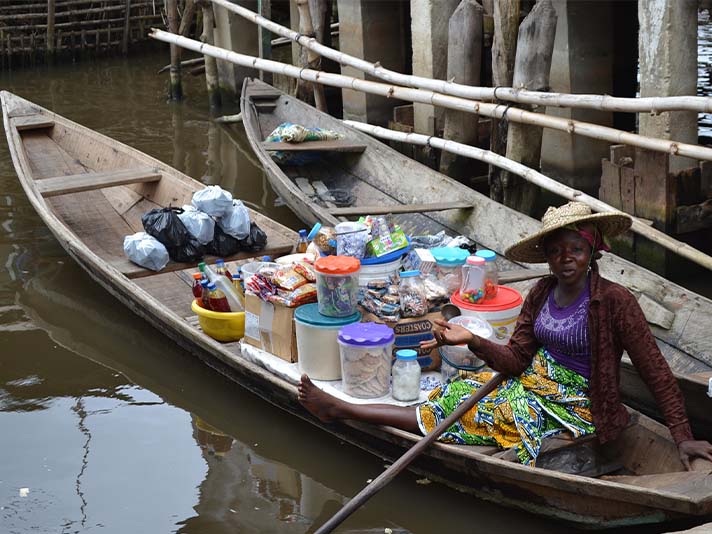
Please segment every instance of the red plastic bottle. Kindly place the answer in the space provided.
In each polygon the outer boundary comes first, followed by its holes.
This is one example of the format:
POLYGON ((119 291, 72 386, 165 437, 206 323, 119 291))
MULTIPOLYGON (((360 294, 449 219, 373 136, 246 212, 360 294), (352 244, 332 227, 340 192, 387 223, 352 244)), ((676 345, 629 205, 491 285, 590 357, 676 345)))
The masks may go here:
POLYGON ((208 287, 209 283, 207 279, 203 278, 200 282, 201 288, 201 304, 203 308, 207 310, 211 310, 210 301, 210 293, 208 287))
POLYGON ((202 299, 203 290, 201 286, 200 282, 202 278, 202 273, 194 273, 193 276, 194 281, 192 287, 192 292, 195 298, 199 300, 202 299))
POLYGON ((232 275, 225 265, 225 261, 221 259, 217 259, 219 260, 216 260, 216 274, 224 276, 229 279, 228 280, 232 282, 233 278, 232 275))
POLYGON ((230 312, 231 310, 227 299, 223 292, 216 287, 213 283, 208 283, 209 295, 209 302, 211 310, 217 312, 230 312))

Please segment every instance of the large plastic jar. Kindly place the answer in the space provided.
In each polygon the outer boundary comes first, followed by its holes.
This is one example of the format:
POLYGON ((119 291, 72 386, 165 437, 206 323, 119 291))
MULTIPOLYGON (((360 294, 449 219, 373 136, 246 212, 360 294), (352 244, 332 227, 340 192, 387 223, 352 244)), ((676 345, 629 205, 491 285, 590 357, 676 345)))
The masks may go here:
POLYGON ((469 253, 467 250, 453 247, 438 247, 430 250, 436 262, 435 271, 436 278, 446 289, 449 296, 453 293, 459 291, 461 284, 461 277, 462 275, 461 268, 465 263, 469 253))
POLYGON ((498 269, 496 263, 496 252, 489 250, 480 250, 475 253, 475 255, 485 259, 485 279, 484 283, 485 289, 485 301, 496 297, 498 289, 498 269))
POLYGON ((337 339, 339 344, 342 373, 342 387, 345 394, 360 398, 374 398, 386 396, 390 388, 390 383, 392 352, 392 346, 395 338, 393 330, 384 324, 370 322, 368 323, 356 323, 343 327, 340 331, 337 339))
POLYGON ((340 329, 347 325, 359 322, 362 315, 358 312, 350 316, 338 318, 326 316, 318 312, 318 304, 312 303, 297 307, 294 314, 298 357, 298 366, 300 373, 306 373, 312 378, 320 380, 338 380, 342 377, 339 347, 337 337, 340 329))
POLYGON ((476 316, 486 320, 492 326, 494 333, 492 341, 499 344, 506 345, 515 328, 523 303, 523 299, 520 293, 516 290, 507 286, 500 286, 495 298, 488 300, 484 300, 477 304, 468 303, 459 298, 459 292, 451 296, 451 303, 459 308, 463 316, 476 316))
POLYGON ((420 277, 420 271, 415 270, 405 271, 400 273, 400 280, 398 288, 400 303, 401 317, 421 317, 427 314, 428 310, 428 302, 425 287, 420 277))
MULTIPOLYGON (((445 345, 440 347, 440 352, 442 360, 441 365, 441 380, 444 385, 459 376, 459 370, 470 371, 477 371, 484 367, 485 363, 471 352, 466 344, 449 346, 445 345)), ((457 316, 450 319, 448 322, 462 326, 480 337, 491 340, 493 336, 493 329, 485 320, 474 316, 457 316)))
POLYGON ((392 369, 392 395, 395 400, 402 401, 415 401, 419 399, 420 393, 420 386, 421 370, 420 365, 417 360, 417 351, 409 349, 396 350, 396 359, 392 369))
POLYGON ((335 225, 337 249, 337 255, 342 256, 350 256, 361 259, 365 256, 366 246, 370 236, 368 228, 365 224, 357 222, 347 221, 335 225))
POLYGON ((467 302, 476 303, 483 299, 485 294, 485 288, 484 284, 485 278, 485 259, 478 256, 469 256, 462 268, 462 280, 460 288, 460 298, 467 302))
POLYGON ((327 256, 318 258, 314 265, 317 277, 317 297, 319 313, 331 317, 347 317, 354 314, 357 310, 358 296, 358 279, 360 267, 360 261, 356 258, 345 256, 327 256))

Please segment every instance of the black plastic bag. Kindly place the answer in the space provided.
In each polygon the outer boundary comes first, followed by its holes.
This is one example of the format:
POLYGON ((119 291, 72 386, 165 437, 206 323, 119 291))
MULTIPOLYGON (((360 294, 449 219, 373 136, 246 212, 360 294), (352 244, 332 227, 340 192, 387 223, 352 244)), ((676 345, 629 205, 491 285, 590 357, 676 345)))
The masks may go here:
POLYGON ((173 207, 166 208, 156 208, 144 214, 141 219, 145 231, 163 244, 168 250, 185 245, 192 238, 185 226, 177 215, 184 212, 181 208, 173 207))
POLYGON ((259 252, 263 250, 267 243, 267 235, 255 222, 251 222, 249 235, 244 239, 239 241, 239 250, 250 252, 259 252))
POLYGON ((221 225, 216 224, 214 230, 214 235, 213 240, 207 245, 208 252, 213 255, 220 257, 227 257, 237 253, 237 252, 241 250, 240 245, 240 241, 224 232, 220 226, 221 225))
POLYGON ((183 263, 193 263, 202 260, 206 252, 206 247, 193 237, 191 237, 187 242, 180 246, 168 248, 169 256, 173 261, 183 263))

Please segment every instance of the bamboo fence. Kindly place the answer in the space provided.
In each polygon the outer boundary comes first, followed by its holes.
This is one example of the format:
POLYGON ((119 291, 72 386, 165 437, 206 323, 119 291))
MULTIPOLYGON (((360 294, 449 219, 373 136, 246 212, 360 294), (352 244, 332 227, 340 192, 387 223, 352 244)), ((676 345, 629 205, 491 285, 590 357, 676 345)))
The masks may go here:
MULTIPOLYGON (((490 151, 437 137, 413 133, 400 132, 351 120, 343 120, 344 124, 379 138, 431 147, 462 156, 478 160, 496 166, 512 173, 542 188, 569 200, 582 202, 597 212, 621 212, 613 207, 591 196, 556 181, 527 166, 490 151)), ((633 222, 631 230, 673 252, 712 271, 712 258, 687 244, 679 241, 656 229, 637 217, 631 216, 633 222)))
POLYGON ((688 157, 699 160, 712 161, 712 148, 648 137, 595 124, 556 117, 527 111, 499 104, 484 103, 425 90, 397 86, 336 74, 296 67, 288 64, 253 57, 206 44, 154 28, 150 35, 154 39, 186 48, 202 54, 250 68, 267 71, 311 82, 409 101, 428 104, 509 121, 533 125, 606 141, 613 144, 622 144, 659 152, 688 157))
POLYGON ((441 94, 482 101, 503 101, 529 105, 580 108, 609 111, 643 113, 658 113, 668 111, 683 110, 707 113, 712 112, 712 97, 686 96, 629 98, 602 95, 554 93, 528 90, 523 88, 501 87, 475 87, 452 82, 399 73, 385 68, 378 63, 372 63, 343 53, 321 44, 315 38, 306 36, 273 22, 246 8, 225 0, 211 0, 212 2, 229 10, 282 37, 287 38, 320 55, 333 60, 340 64, 355 68, 372 76, 394 84, 433 91, 441 94))
POLYGON ((127 53, 129 45, 148 40, 147 31, 151 26, 164 25, 164 0, 48 0, 44 2, 18 1, 4 3, 0 9, 0 69, 11 68, 19 65, 29 58, 33 61, 43 56, 69 52, 78 53, 90 50, 94 52, 114 51, 127 53))

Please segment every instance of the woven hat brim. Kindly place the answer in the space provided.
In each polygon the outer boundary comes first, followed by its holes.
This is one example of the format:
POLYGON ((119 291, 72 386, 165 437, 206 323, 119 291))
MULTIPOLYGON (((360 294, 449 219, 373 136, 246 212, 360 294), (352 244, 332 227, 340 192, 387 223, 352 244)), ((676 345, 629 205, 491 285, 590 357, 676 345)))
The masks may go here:
POLYGON ((596 213, 571 220, 563 221, 538 232, 522 240, 508 248, 505 252, 505 256, 514 261, 529 263, 543 263, 547 261, 541 242, 544 237, 561 228, 574 224, 589 222, 595 223, 598 228, 605 237, 610 238, 621 234, 629 229, 632 223, 632 219, 628 215, 620 213, 596 213))

